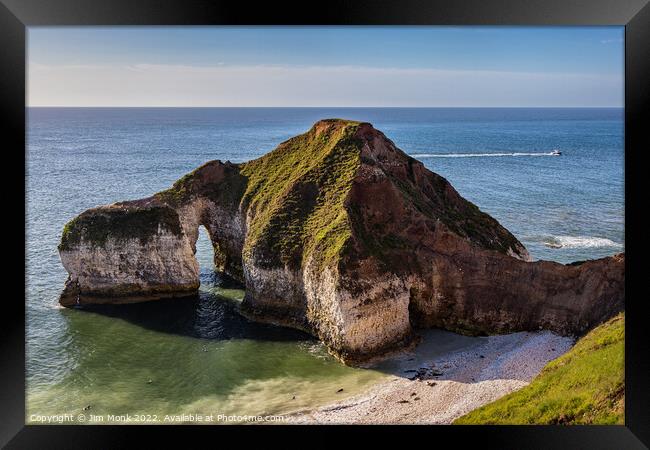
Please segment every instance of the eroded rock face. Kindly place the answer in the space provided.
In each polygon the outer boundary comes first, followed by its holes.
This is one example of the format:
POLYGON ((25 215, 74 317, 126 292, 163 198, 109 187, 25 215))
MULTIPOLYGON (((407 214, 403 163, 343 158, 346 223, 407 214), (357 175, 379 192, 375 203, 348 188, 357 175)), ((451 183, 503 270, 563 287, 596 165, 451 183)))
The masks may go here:
POLYGON ((215 266, 246 285, 246 295, 241 307, 242 313, 254 319, 303 329, 321 338, 333 352, 346 361, 358 361, 406 344, 413 336, 413 327, 438 327, 475 334, 546 328, 565 334, 580 333, 624 308, 624 254, 571 266, 546 261, 532 262, 524 246, 495 220, 461 197, 445 179, 425 168, 423 164, 405 154, 371 124, 339 120, 326 120, 316 123, 310 131, 282 143, 275 151, 242 165, 212 161, 182 178, 170 189, 143 200, 115 204, 88 210, 66 225, 60 246, 61 258, 70 275, 61 299, 62 304, 133 301, 194 293, 198 287, 198 268, 194 255, 199 225, 205 226, 215 247, 215 266))

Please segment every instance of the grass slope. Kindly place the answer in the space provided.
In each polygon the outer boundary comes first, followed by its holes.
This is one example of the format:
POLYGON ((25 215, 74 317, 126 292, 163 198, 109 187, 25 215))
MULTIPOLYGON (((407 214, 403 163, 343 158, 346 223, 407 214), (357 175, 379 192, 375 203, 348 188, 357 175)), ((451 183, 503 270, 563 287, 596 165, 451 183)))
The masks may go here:
POLYGON ((546 365, 542 371, 529 385, 498 400, 475 410, 456 420, 454 424, 624 424, 624 313, 621 313, 593 330, 579 340, 570 351, 546 365))
POLYGON ((245 256, 254 247, 265 250, 269 263, 274 264, 276 258, 286 264, 300 266, 310 254, 316 251, 324 263, 333 258, 340 252, 351 233, 344 202, 360 162, 360 144, 353 136, 360 123, 352 121, 330 120, 320 122, 332 124, 320 133, 315 128, 283 143, 271 153, 242 165, 241 173, 248 178, 248 186, 242 200, 251 217, 248 237, 244 250, 245 256))

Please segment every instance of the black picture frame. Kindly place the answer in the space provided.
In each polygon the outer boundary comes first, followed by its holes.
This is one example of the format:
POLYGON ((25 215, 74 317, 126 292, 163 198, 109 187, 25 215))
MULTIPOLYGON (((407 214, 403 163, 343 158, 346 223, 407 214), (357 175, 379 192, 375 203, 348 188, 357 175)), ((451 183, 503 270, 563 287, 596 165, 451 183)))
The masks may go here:
POLYGON ((650 6, 647 0, 400 0, 331 0, 310 6, 307 2, 284 3, 268 2, 256 4, 208 0, 0 0, 0 60, 0 102, 2 114, 5 172, 3 178, 5 201, 14 200, 4 222, 13 224, 4 234, 6 268, 0 345, 2 349, 0 364, 0 444, 12 448, 112 448, 128 446, 145 437, 146 448, 152 448, 155 441, 197 443, 203 438, 211 445, 220 444, 226 432, 249 436, 251 426, 214 427, 25 425, 25 292, 16 280, 25 277, 25 267, 16 262, 19 255, 25 256, 25 246, 20 243, 19 234, 25 235, 25 223, 16 219, 25 212, 25 152, 25 135, 26 27, 35 26, 94 25, 535 25, 625 25, 625 224, 626 245, 626 385, 624 426, 473 426, 327 427, 301 426, 255 427, 256 433, 264 433, 308 445, 321 433, 360 432, 367 436, 382 439, 398 432, 415 445, 415 438, 429 445, 439 445, 445 441, 457 444, 473 442, 482 447, 506 448, 580 448, 627 449, 646 448, 650 443, 650 360, 646 345, 650 341, 644 306, 646 299, 640 292, 642 258, 645 252, 639 219, 645 199, 640 159, 650 148, 647 128, 650 99, 650 6), (22 185, 23 197, 17 193, 22 185))

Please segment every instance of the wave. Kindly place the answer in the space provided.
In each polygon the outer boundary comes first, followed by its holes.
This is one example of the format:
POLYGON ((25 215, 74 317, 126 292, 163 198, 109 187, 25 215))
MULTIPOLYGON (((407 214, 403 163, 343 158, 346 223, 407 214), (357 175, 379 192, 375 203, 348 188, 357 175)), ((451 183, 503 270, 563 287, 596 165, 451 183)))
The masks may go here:
POLYGON ((602 248, 606 247, 615 248, 622 248, 623 244, 615 242, 607 238, 584 236, 552 236, 544 240, 544 245, 553 248, 602 248))
POLYGON ((507 157, 530 156, 556 156, 550 152, 549 153, 535 152, 528 153, 522 152, 513 152, 511 153, 437 153, 426 153, 409 155, 415 158, 457 158, 480 157, 507 157))

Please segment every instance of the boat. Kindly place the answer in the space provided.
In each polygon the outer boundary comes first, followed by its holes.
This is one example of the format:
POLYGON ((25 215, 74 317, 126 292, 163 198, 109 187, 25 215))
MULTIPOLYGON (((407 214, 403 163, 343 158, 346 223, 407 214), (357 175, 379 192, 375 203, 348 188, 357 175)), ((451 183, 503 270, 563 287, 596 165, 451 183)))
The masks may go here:
POLYGON ((559 149, 554 149, 550 154, 550 155, 555 156, 560 156, 562 155, 561 151, 557 150, 559 149))

